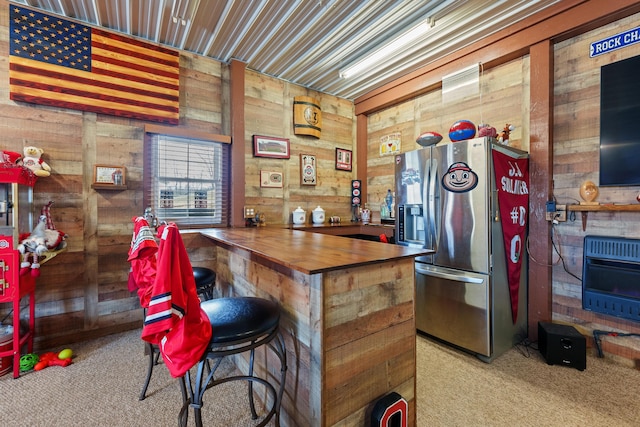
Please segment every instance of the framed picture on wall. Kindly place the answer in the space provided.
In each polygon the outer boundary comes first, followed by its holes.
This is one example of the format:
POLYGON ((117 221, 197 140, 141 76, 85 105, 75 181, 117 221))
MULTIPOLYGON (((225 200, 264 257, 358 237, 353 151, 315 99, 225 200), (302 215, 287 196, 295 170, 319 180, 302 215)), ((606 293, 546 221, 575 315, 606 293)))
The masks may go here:
POLYGON ((353 151, 339 148, 336 148, 336 164, 335 168, 338 170, 351 171, 352 169, 352 152, 353 151))
POLYGON ((290 159, 290 150, 289 139, 255 135, 253 136, 254 150, 254 157, 260 157, 281 158, 290 159))
POLYGON ((269 188, 283 188, 283 176, 282 172, 260 170, 260 187, 269 188))
POLYGON ((316 158, 314 155, 304 154, 300 155, 301 163, 301 185, 316 185, 317 181, 316 168, 316 158))
POLYGON ((100 165, 98 164, 94 166, 94 184, 99 185, 110 185, 121 186, 126 185, 125 169, 124 166, 108 165, 100 165))

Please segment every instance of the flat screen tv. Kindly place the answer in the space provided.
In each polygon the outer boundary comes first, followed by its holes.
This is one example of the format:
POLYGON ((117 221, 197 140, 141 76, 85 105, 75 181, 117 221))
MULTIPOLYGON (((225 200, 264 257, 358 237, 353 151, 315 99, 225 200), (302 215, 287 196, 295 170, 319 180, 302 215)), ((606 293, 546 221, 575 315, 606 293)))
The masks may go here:
POLYGON ((637 76, 640 69, 640 56, 631 58, 606 65, 601 67, 600 144, 600 171, 599 182, 600 186, 619 186, 640 185, 640 80, 637 76))

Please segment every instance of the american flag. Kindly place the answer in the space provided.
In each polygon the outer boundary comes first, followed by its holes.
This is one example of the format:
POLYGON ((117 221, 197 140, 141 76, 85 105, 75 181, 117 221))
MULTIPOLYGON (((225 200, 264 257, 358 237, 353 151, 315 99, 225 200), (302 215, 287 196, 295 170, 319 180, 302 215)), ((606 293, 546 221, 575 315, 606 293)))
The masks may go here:
POLYGON ((179 53, 175 51, 24 8, 11 5, 10 42, 10 100, 67 108, 171 124, 179 124, 179 53))

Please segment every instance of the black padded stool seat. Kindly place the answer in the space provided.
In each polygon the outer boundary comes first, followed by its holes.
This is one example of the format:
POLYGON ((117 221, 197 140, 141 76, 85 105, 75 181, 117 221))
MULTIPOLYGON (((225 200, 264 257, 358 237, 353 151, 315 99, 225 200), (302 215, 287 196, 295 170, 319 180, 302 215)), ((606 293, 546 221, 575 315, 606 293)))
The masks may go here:
POLYGON ((202 300, 208 300, 213 299, 213 290, 215 286, 216 277, 216 273, 212 270, 208 268, 202 267, 192 267, 198 295, 200 295, 202 300))
POLYGON ((280 310, 278 305, 268 300, 259 298, 247 297, 243 298, 220 298, 201 303, 201 307, 209 318, 212 328, 212 335, 211 342, 216 344, 250 340, 254 337, 267 333, 278 326, 280 314, 280 310))
MULTIPOLYGON (((213 299, 213 292, 215 287, 216 273, 211 269, 203 267, 192 267, 195 281, 196 289, 198 295, 202 301, 213 299)), ((139 396, 139 400, 144 400, 146 396, 147 391, 153 371, 153 367, 158 364, 160 355, 159 350, 157 346, 149 343, 145 343, 145 352, 149 357, 147 375, 143 387, 139 396)))
POLYGON ((190 371, 186 373, 181 382, 181 388, 184 401, 179 418, 180 426, 187 426, 188 407, 194 408, 195 426, 202 427, 201 411, 204 392, 208 389, 222 383, 239 380, 248 381, 250 409, 254 420, 258 418, 255 408, 252 383, 256 382, 263 385, 272 399, 269 411, 257 426, 264 426, 275 416, 275 424, 279 427, 279 412, 284 389, 287 366, 286 361, 286 350, 282 336, 279 331, 280 305, 267 299, 252 297, 230 297, 203 301, 200 306, 209 318, 212 328, 212 335, 209 347, 197 365, 196 376, 192 382, 190 371), (266 344, 280 360, 280 382, 278 392, 273 384, 262 378, 255 376, 253 370, 255 349, 266 344), (249 369, 248 375, 237 375, 214 379, 215 372, 224 357, 245 352, 250 350, 249 369), (212 369, 209 364, 210 359, 215 362, 212 369), (209 373, 205 375, 205 367, 209 373))

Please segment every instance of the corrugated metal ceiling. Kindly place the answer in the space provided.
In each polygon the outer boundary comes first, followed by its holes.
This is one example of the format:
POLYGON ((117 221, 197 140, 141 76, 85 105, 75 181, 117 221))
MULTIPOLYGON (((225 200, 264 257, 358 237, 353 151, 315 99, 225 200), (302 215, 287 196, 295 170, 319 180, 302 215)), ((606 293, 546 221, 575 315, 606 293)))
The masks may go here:
POLYGON ((247 68, 322 92, 352 100, 392 80, 560 1, 555 0, 251 0, 17 0, 13 3, 29 6, 44 11, 179 49, 210 57, 226 63, 234 59, 247 63, 247 68), (340 77, 340 70, 387 43, 403 32, 425 20, 433 24, 428 33, 418 41, 359 76, 346 79, 340 77))

